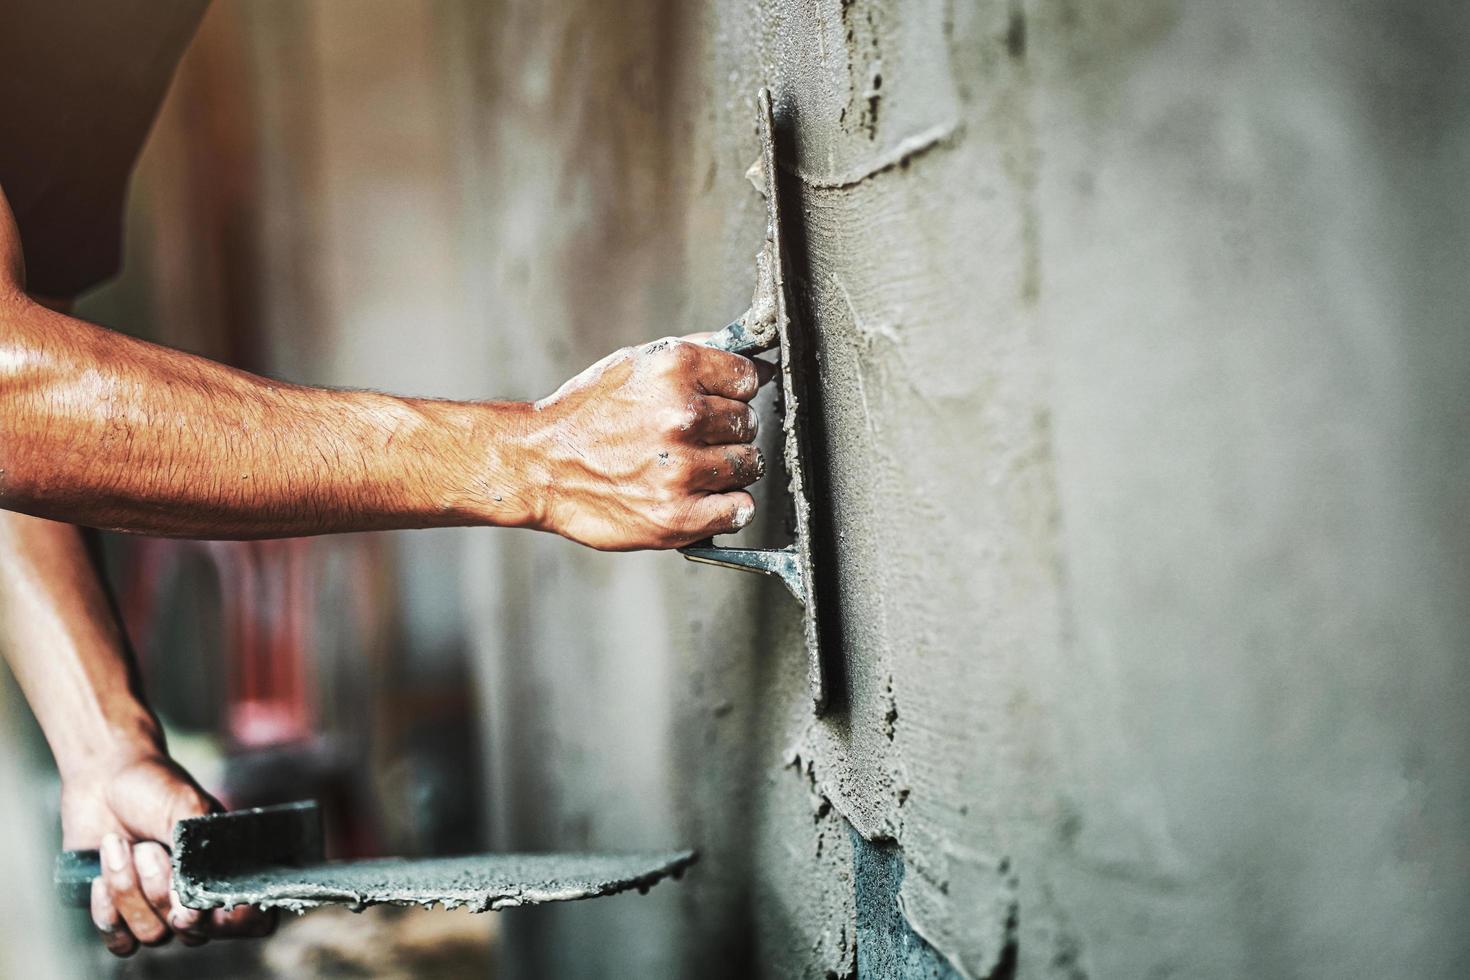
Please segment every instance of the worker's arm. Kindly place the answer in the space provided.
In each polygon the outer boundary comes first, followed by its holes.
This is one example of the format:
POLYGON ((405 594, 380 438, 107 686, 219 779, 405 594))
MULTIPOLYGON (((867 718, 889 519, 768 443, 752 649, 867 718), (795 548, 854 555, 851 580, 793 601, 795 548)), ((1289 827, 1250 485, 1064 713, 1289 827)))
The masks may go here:
POLYGON ((257 935, 268 930, 272 919, 244 908, 234 914, 193 912, 177 904, 170 887, 169 857, 160 841, 170 841, 175 820, 214 811, 218 805, 169 758, 159 725, 143 701, 125 641, 77 528, 0 510, 0 645, 52 749, 62 782, 63 847, 71 849, 99 848, 104 870, 93 888, 92 915, 110 950, 123 956, 134 951, 139 941, 154 946, 176 933, 192 944, 210 936, 257 935))
POLYGON ((26 297, 20 247, 9 211, 0 197, 0 508, 84 525, 162 535, 211 538, 288 536, 341 531, 457 525, 499 525, 546 529, 602 549, 668 548, 739 528, 749 521, 755 505, 743 488, 761 475, 753 413, 747 404, 759 385, 754 361, 675 339, 620 351, 589 369, 552 397, 536 403, 439 401, 284 384, 122 335, 48 309, 26 297))

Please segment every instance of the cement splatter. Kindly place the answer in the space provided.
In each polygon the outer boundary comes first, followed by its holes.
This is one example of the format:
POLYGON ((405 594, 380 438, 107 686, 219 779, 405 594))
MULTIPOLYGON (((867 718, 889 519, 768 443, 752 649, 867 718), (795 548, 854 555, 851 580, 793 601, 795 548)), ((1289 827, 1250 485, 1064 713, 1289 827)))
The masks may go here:
POLYGON ((850 188, 874 176, 908 164, 914 159, 938 147, 952 144, 959 138, 961 127, 957 121, 938 124, 900 140, 896 145, 877 155, 861 167, 835 175, 821 176, 789 167, 785 167, 809 187, 829 190, 850 188))

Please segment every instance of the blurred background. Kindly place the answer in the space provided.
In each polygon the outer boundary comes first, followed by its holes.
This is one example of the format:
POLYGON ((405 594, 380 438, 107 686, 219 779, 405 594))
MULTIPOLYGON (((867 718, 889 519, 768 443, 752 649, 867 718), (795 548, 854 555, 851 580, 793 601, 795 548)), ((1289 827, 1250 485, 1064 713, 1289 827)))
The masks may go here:
MULTIPOLYGON (((215 3, 179 70, 136 172, 127 215, 126 272, 80 304, 79 315, 135 335, 286 380, 452 397, 485 397, 491 382, 463 364, 482 355, 464 298, 461 146, 451 94, 469 83, 466 66, 450 67, 452 17, 462 13, 443 4, 245 4, 215 3)), ((107 536, 108 568, 154 704, 165 721, 173 754, 232 808, 315 797, 325 807, 332 856, 425 855, 484 851, 488 843, 481 714, 462 589, 463 534, 428 532, 260 542, 192 542, 107 536)), ((118 976, 299 976, 329 973, 340 959, 343 975, 488 975, 494 917, 444 916, 402 921, 391 910, 371 912, 333 932, 330 913, 270 941, 277 953, 247 944, 149 952, 115 971, 118 976)), ((88 957, 89 970, 105 971, 107 957, 88 957)))
MULTIPOLYGON (((291 381, 454 398, 538 398, 618 345, 721 326, 748 305, 765 210, 742 176, 755 155, 754 93, 769 84, 787 146, 797 308, 822 363, 818 500, 838 531, 821 557, 835 578, 837 709, 817 719, 806 696, 800 613, 778 585, 653 554, 607 556, 519 530, 428 531, 243 544, 108 538, 108 563, 151 693, 182 763, 231 804, 322 799, 336 855, 698 847, 699 866, 648 893, 487 915, 397 910, 307 914, 269 942, 154 951, 111 966, 79 920, 50 914, 44 883, 0 897, 1 963, 9 976, 1106 977, 1470 976, 1470 535, 1466 531, 1470 161, 1470 14, 1452 2, 1205 0, 793 0, 521 3, 456 0, 215 0, 176 78, 132 185, 125 273, 80 308, 96 322, 291 381)), ((22 751, 0 765, 12 841, 0 867, 15 882, 43 882, 54 820, 48 757, 12 693, 3 718, 22 751)), ((783 540, 782 477, 773 475, 751 541, 783 540)))

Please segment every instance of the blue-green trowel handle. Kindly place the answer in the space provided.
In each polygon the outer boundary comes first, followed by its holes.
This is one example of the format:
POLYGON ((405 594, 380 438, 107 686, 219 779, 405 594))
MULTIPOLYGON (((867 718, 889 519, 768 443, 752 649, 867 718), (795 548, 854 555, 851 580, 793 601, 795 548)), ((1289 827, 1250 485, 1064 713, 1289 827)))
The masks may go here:
POLYGON ((754 334, 747 330, 744 323, 746 317, 742 317, 724 327, 704 341, 705 346, 747 356, 762 352, 775 347, 779 340, 775 336, 764 337, 754 334))
POLYGON ((59 900, 65 907, 87 908, 90 904, 92 881, 101 875, 100 856, 96 849, 63 851, 57 857, 54 868, 54 883, 59 900))

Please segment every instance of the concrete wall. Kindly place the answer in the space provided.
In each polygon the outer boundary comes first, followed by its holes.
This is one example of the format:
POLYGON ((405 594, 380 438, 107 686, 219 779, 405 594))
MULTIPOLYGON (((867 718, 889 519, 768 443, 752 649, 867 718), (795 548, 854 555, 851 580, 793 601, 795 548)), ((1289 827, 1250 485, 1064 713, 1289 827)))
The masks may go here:
POLYGON ((906 920, 964 974, 1036 977, 1463 976, 1470 970, 1470 756, 1466 488, 1468 142, 1466 15, 1453 3, 856 0, 585 3, 446 8, 445 56, 463 126, 463 283, 490 347, 474 369, 488 392, 535 397, 612 346, 722 324, 748 296, 762 210, 740 175, 756 151, 752 103, 758 85, 772 86, 799 203, 799 303, 823 361, 824 507, 840 533, 822 558, 840 579, 841 710, 814 720, 804 698, 798 612, 778 587, 659 556, 609 557, 521 533, 478 534, 467 572, 485 684, 496 830, 503 845, 575 847, 699 846, 705 860, 684 882, 649 894, 508 916, 515 961, 529 976, 844 975, 855 969, 851 826, 902 848, 906 920))
MULTIPOLYGON (((683 881, 631 896, 504 914, 511 974, 566 977, 842 976, 883 970, 884 940, 929 941, 928 972, 1025 978, 1470 976, 1470 534, 1466 530, 1470 160, 1470 17, 1452 2, 1204 0, 675 0, 297 4, 222 3, 210 16, 238 20, 258 117, 259 310, 275 371, 297 379, 448 396, 539 397, 615 346, 722 325, 748 302, 764 208, 741 175, 755 155, 754 92, 772 87, 782 134, 802 324, 822 357, 818 509, 833 533, 818 555, 835 587, 834 711, 817 720, 807 704, 799 612, 779 585, 658 555, 607 556, 529 532, 474 531, 397 536, 404 624, 422 660, 452 659, 469 642, 483 699, 490 829, 499 847, 577 849, 697 846, 704 857, 683 881)), ((780 539, 780 480, 766 480, 764 519, 746 538, 780 539)))

